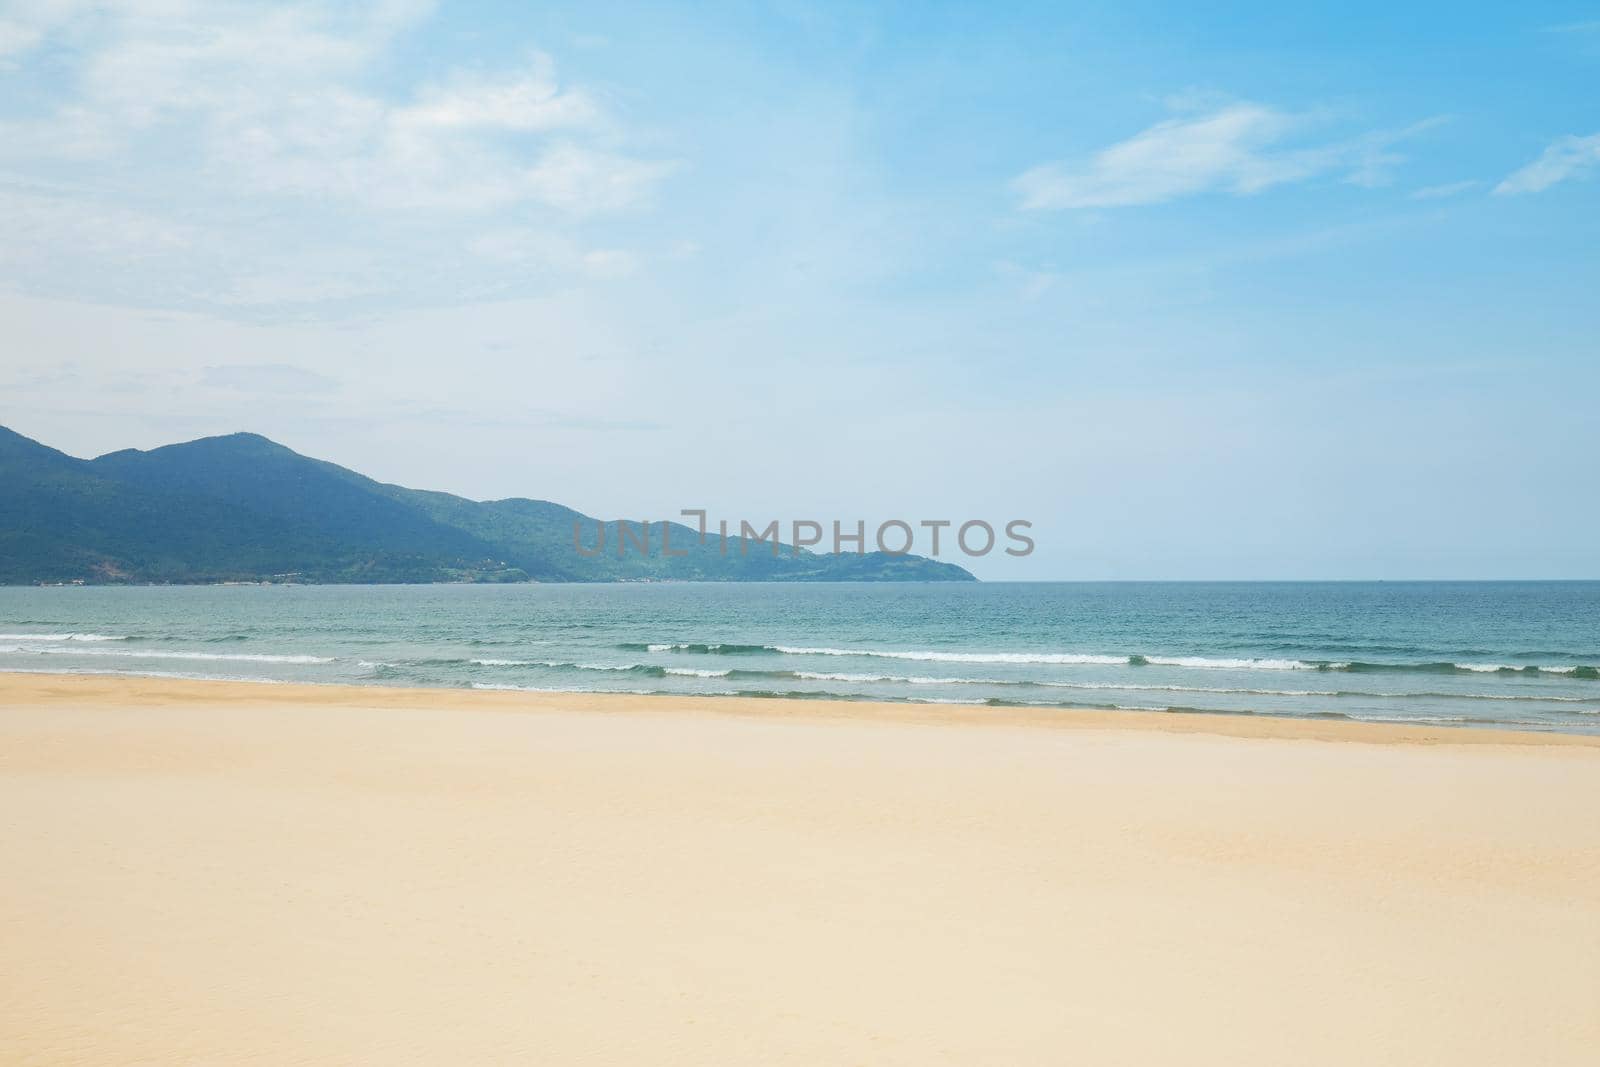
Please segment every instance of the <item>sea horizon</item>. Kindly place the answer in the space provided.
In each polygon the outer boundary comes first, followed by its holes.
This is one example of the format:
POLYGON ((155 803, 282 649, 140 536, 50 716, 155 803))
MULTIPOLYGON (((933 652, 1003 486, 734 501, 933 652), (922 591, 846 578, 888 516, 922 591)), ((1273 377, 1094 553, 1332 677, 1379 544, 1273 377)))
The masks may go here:
MULTIPOLYGON (((593 586, 643 584, 688 585, 840 586, 939 585, 947 583, 924 579, 857 580, 843 579, 700 578, 693 579, 650 577, 560 581, 530 580, 491 582, 469 580, 453 581, 383 582, 234 580, 212 581, 52 581, 0 583, 0 589, 87 587, 98 588, 158 588, 268 586, 303 586, 353 588, 396 588, 478 586, 593 586)), ((974 583, 991 586, 1006 585, 1088 585, 1167 584, 1177 585, 1388 584, 1574 584, 1600 583, 1600 577, 1566 578, 1481 577, 1413 578, 1359 578, 974 578, 974 583)))

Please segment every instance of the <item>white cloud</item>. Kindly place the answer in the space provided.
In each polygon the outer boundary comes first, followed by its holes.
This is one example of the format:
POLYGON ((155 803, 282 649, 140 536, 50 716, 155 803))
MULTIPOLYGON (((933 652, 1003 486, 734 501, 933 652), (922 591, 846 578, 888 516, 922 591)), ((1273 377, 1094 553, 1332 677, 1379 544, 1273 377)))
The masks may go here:
POLYGON ((450 85, 429 87, 421 92, 413 105, 395 111, 393 122, 402 127, 544 131, 588 126, 598 120, 601 112, 589 97, 579 90, 563 89, 557 83, 550 57, 538 54, 524 73, 510 79, 457 78, 450 85))
POLYGON ((367 99, 338 92, 282 107, 269 121, 232 124, 207 147, 208 168, 229 182, 256 192, 338 197, 374 208, 484 213, 530 203, 574 216, 617 211, 643 203, 660 180, 673 170, 670 163, 642 160, 584 141, 581 130, 533 144, 484 134, 509 129, 496 123, 534 119, 469 111, 460 100, 445 109, 426 108, 424 119, 411 107, 388 109, 367 99))
POLYGON ((583 256, 585 270, 591 277, 614 279, 630 277, 638 269, 638 257, 629 251, 620 249, 596 249, 588 252, 583 256))
POLYGON ((11 0, 0 7, 0 69, 10 65, 10 57, 29 51, 43 41, 45 37, 68 20, 91 6, 87 0, 11 0))
POLYGON ((486 229, 542 230, 567 253, 542 257, 541 283, 554 279, 559 262, 571 279, 613 279, 628 273, 614 261, 597 268, 579 231, 591 217, 643 206, 675 165, 633 152, 628 131, 589 88, 562 83, 552 58, 535 50, 501 71, 440 71, 407 84, 394 47, 405 34, 421 30, 433 5, 413 0, 357 5, 311 0, 269 5, 203 0, 0 0, 0 64, 27 87, 0 126, 0 202, 11 201, 19 227, 0 250, 0 270, 31 291, 96 298, 263 309, 279 304, 332 303, 396 292, 416 300, 425 279, 447 300, 530 282, 487 274, 457 282, 448 272, 464 264, 490 265, 468 245, 486 229), (71 250, 95 248, 106 254, 89 269, 71 250))
POLYGON ((313 0, 268 5, 221 0, 11 0, 2 19, 12 30, 1 35, 17 58, 47 42, 61 46, 53 60, 72 63, 66 72, 78 94, 74 105, 114 121, 127 132, 181 114, 280 89, 292 93, 314 83, 353 75, 427 15, 433 4, 424 0, 391 0, 349 7, 313 0))
POLYGON ((1495 187, 1494 192, 1501 195, 1539 192, 1565 180, 1583 178, 1600 168, 1600 133, 1584 136, 1566 136, 1553 143, 1534 161, 1514 172, 1495 187))
POLYGON ((612 280, 630 277, 638 268, 641 262, 636 254, 625 249, 607 248, 584 249, 572 240, 529 229, 499 228, 481 234, 470 241, 468 247, 473 254, 496 267, 524 272, 548 271, 566 275, 578 274, 598 280, 612 280))
POLYGON ((550 57, 534 53, 523 67, 494 76, 457 74, 393 102, 360 90, 361 76, 425 10, 415 4, 383 4, 352 15, 314 2, 284 5, 178 4, 157 13, 158 5, 118 4, 54 24, 35 19, 21 38, 25 48, 69 27, 86 37, 73 95, 52 111, 28 121, 0 125, 4 157, 118 160, 139 155, 142 147, 179 144, 193 152, 218 190, 335 196, 373 207, 481 211, 529 201, 576 214, 619 209, 639 202, 668 168, 615 150, 613 131, 590 94, 558 84, 550 57))
POLYGON ((673 164, 639 161, 588 149, 572 144, 560 144, 551 149, 535 165, 519 175, 519 183, 528 193, 551 205, 576 213, 619 209, 637 202, 663 177, 673 169, 673 164))
POLYGON ((0 62, 5 62, 6 57, 28 50, 37 44, 42 36, 42 32, 37 28, 16 20, 8 19, 0 19, 0 62))
POLYGON ((1212 191, 1247 196, 1283 184, 1341 171, 1344 180, 1364 186, 1386 182, 1388 169, 1398 160, 1385 149, 1430 123, 1391 133, 1379 132, 1344 141, 1310 146, 1293 144, 1294 137, 1313 124, 1311 118, 1248 102, 1236 102, 1164 120, 1128 139, 1097 152, 1084 166, 1057 161, 1030 168, 1011 182, 1023 209, 1042 210, 1097 208, 1154 204, 1212 191))

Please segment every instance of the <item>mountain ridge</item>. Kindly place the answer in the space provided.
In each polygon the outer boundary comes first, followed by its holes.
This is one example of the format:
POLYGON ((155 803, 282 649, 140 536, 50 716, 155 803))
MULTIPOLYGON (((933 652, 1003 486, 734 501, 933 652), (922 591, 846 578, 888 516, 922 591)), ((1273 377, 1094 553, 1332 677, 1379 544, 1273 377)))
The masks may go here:
POLYGON ((82 460, 0 426, 0 584, 273 581, 380 583, 594 581, 975 581, 957 565, 917 556, 880 553, 821 553, 730 538, 727 552, 681 523, 649 523, 649 551, 618 553, 612 540, 600 554, 580 554, 573 542, 575 522, 591 546, 596 522, 615 532, 616 520, 599 520, 555 502, 524 497, 485 501, 381 482, 328 461, 306 456, 257 433, 238 432, 141 450, 125 448, 82 460), (673 554, 661 552, 662 533, 670 526, 673 554))

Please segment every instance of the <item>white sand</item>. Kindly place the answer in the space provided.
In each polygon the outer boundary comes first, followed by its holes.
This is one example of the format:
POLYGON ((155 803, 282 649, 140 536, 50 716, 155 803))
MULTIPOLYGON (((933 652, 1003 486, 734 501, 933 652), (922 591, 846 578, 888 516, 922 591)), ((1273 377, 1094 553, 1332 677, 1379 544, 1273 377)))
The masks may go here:
POLYGON ((1038 715, 797 703, 573 698, 0 675, 0 1063, 1073 1064, 1594 1064, 1600 1056, 1600 749, 1584 739, 1174 716, 1038 715))

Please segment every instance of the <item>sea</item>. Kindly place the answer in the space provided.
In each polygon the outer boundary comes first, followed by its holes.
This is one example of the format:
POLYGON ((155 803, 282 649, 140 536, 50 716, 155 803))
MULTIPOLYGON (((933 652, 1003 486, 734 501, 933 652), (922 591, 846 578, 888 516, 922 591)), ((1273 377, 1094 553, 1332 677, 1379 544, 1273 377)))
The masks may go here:
POLYGON ((849 700, 1276 716, 1600 733, 1600 582, 577 584, 572 585, 0 587, 0 671, 548 692, 601 692, 849 700))

